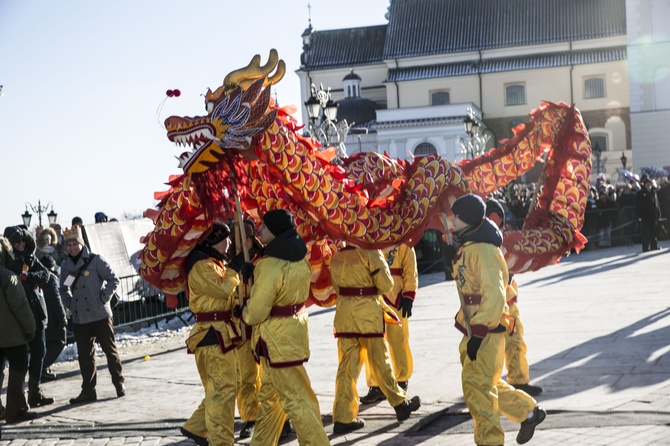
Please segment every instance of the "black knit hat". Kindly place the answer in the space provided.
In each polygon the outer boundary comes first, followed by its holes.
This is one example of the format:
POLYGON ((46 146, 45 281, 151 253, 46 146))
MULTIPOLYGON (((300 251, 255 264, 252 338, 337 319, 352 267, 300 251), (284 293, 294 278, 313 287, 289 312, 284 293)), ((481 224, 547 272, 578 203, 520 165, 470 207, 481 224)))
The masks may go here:
POLYGON ((494 213, 496 213, 500 218, 501 226, 505 224, 505 215, 504 208, 498 200, 492 198, 486 201, 486 215, 487 217, 494 213))
POLYGON ((474 194, 467 194, 457 199, 452 206, 452 211, 455 216, 468 225, 477 225, 481 223, 485 216, 486 207, 484 201, 478 196, 474 194))
POLYGON ((206 239, 202 243, 207 246, 211 247, 219 243, 225 239, 230 235, 231 231, 228 225, 224 223, 216 221, 213 225, 210 233, 206 239))
POLYGON ((270 232, 276 236, 277 236, 291 229, 295 228, 295 222, 292 214, 284 209, 279 209, 267 212, 263 217, 263 222, 270 232))
POLYGON ((19 242, 23 239, 24 235, 24 231, 20 227, 16 226, 5 227, 3 236, 7 238, 11 245, 13 245, 19 242))
POLYGON ((47 254, 48 255, 44 255, 40 260, 40 263, 47 268, 47 269, 52 270, 57 266, 55 259, 51 256, 47 254))

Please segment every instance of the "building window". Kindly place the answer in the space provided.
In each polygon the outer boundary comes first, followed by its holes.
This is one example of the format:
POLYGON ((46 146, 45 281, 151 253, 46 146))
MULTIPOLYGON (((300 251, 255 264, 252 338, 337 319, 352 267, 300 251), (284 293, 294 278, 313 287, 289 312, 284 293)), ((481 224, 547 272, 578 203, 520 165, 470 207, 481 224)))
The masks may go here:
POLYGON ((436 147, 432 144, 427 142, 424 142, 419 144, 416 148, 413 155, 417 156, 435 154, 437 153, 436 147))
POLYGON ((592 151, 596 149, 596 147, 601 151, 603 152, 608 150, 608 139, 606 135, 595 135, 591 134, 590 137, 592 147, 592 151))
POLYGON ((446 105, 450 104, 450 96, 448 91, 439 91, 431 94, 431 105, 435 106, 440 105, 446 105))
POLYGON ((604 77, 594 77, 592 78, 585 79, 584 86, 584 95, 585 99, 600 98, 605 98, 605 82, 604 77))
POLYGON ((525 89, 525 85, 521 84, 515 84, 506 86, 506 106, 522 105, 526 104, 525 89))

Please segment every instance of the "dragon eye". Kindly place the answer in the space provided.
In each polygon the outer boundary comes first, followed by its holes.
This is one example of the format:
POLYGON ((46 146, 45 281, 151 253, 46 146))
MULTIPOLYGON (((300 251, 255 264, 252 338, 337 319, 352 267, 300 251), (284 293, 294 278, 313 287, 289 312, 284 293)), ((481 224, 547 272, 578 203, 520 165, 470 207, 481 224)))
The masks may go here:
POLYGON ((210 101, 206 103, 207 112, 211 114, 214 109, 214 102, 212 101, 210 101))

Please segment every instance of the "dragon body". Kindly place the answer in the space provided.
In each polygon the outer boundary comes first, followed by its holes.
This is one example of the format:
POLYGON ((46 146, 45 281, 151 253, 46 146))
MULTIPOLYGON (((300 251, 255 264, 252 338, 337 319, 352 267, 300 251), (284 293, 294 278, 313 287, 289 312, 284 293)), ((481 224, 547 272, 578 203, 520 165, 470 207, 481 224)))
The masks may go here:
POLYGON ((538 159, 546 158, 537 197, 521 231, 506 231, 503 247, 511 272, 535 270, 556 261, 573 249, 580 250, 586 240, 580 233, 589 186, 591 150, 587 132, 579 112, 566 104, 544 103, 530 114, 530 123, 516 126, 514 137, 476 159, 453 164, 436 155, 418 157, 409 162, 374 153, 361 153, 344 160, 343 164, 334 164, 335 148, 322 149, 317 142, 299 134, 300 127, 291 115, 293 108, 276 108, 269 94, 269 86, 281 79, 285 69, 273 49, 266 65, 260 67, 260 56, 255 56, 250 65, 227 76, 222 87, 206 94, 207 115, 195 117, 171 117, 166 120, 168 139, 193 148, 179 157, 184 173, 170 178, 168 191, 156 194, 160 204, 146 214, 156 222, 154 230, 145 237, 140 274, 149 282, 170 296, 186 288, 185 259, 215 220, 224 220, 233 217, 237 197, 242 210, 258 222, 264 213, 273 209, 287 209, 295 215, 298 232, 309 243, 312 268, 312 303, 326 305, 334 299, 328 272, 329 262, 340 241, 368 249, 417 242, 428 227, 444 231, 451 203, 464 194, 472 192, 484 196, 505 186, 532 168, 538 159))

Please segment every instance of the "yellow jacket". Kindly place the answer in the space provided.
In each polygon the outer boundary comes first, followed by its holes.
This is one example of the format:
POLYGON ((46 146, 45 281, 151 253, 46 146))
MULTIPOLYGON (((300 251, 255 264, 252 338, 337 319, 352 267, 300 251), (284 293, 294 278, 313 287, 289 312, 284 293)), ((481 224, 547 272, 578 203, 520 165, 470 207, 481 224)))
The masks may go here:
MULTIPOLYGON (((454 277, 458 288, 465 301, 465 309, 470 322, 473 336, 484 337, 491 330, 495 329, 501 324, 507 329, 512 329, 514 324, 510 322, 506 301, 506 293, 509 279, 507 266, 500 248, 490 243, 467 242, 458 249, 454 262, 454 277)), ((466 326, 462 308, 456 316, 457 328, 460 324, 460 330, 466 326)))
POLYGON ((418 288, 418 271, 415 250, 404 243, 397 246, 387 248, 382 251, 387 262, 394 282, 392 290, 384 296, 385 301, 393 307, 398 308, 400 303, 400 299, 403 295, 414 300, 416 296, 416 291, 418 288))
POLYGON ((254 279, 250 297, 242 315, 243 322, 249 325, 254 325, 252 343, 257 361, 260 353, 267 358, 271 366, 283 367, 302 364, 309 359, 308 314, 305 310, 290 317, 275 317, 270 314, 273 307, 284 307, 304 304, 309 294, 311 269, 308 259, 292 261, 271 257, 263 257, 257 264, 254 270, 254 279))
POLYGON ((509 306, 516 303, 518 299, 518 285, 516 281, 512 276, 507 287, 506 294, 506 301, 509 306))
MULTIPOLYGON (((189 307, 194 314, 231 311, 234 305, 235 299, 234 293, 240 281, 240 277, 234 270, 227 268, 219 260, 209 257, 195 263, 188 274, 189 307)), ((208 332, 211 326, 222 336, 219 340, 221 348, 224 353, 234 348, 240 340, 240 331, 237 322, 233 320, 222 321, 196 322, 193 326, 189 337, 185 342, 192 353, 208 332)))
POLYGON ((385 315, 397 318, 393 312, 383 300, 382 295, 391 291, 394 283, 388 267, 381 250, 365 250, 353 248, 346 248, 333 255, 330 267, 331 280, 338 297, 336 303, 336 312, 334 320, 334 331, 336 337, 383 337, 385 330, 385 315), (341 288, 376 288, 376 293, 357 296, 346 296, 341 294, 341 288))

